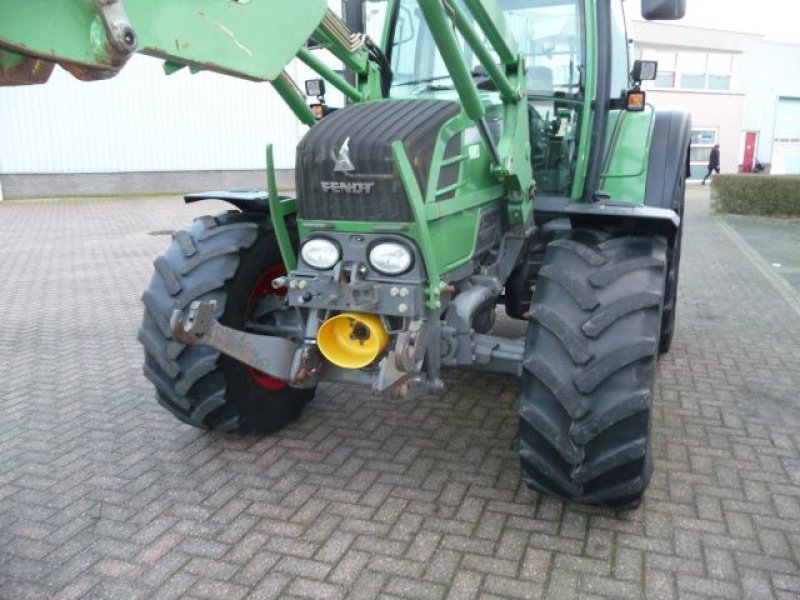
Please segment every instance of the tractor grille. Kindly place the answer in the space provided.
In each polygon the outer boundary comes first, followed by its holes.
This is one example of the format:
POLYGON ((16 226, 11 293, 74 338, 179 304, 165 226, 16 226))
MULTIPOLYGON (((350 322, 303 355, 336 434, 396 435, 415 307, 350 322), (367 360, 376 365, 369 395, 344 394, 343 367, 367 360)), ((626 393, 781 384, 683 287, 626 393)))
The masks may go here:
POLYGON ((298 145, 296 169, 299 218, 307 220, 335 220, 409 222, 413 219, 404 189, 394 166, 391 143, 402 140, 423 195, 427 187, 429 171, 437 136, 442 126, 460 111, 458 103, 436 100, 388 100, 350 106, 330 114, 311 129, 298 145), (354 171, 338 172, 333 169, 341 149, 349 137, 349 155, 354 171), (342 186, 338 184, 367 184, 367 186, 342 186), (360 190, 362 193, 351 193, 346 190, 360 190))

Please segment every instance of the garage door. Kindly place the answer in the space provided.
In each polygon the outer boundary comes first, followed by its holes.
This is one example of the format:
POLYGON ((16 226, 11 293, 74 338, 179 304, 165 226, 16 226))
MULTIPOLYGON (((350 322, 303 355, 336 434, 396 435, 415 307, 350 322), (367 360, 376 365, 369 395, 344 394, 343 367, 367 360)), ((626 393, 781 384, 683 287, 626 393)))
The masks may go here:
POLYGON ((800 98, 780 98, 778 104, 773 145, 772 174, 800 174, 800 98))

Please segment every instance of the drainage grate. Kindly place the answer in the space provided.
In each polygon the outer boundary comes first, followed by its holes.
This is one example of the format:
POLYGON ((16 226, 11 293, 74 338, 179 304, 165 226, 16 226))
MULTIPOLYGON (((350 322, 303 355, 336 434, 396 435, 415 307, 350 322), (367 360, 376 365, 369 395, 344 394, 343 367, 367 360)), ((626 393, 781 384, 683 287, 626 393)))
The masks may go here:
POLYGON ((165 229, 163 230, 156 230, 148 232, 148 235, 153 236, 170 236, 174 234, 176 230, 169 229, 165 229))

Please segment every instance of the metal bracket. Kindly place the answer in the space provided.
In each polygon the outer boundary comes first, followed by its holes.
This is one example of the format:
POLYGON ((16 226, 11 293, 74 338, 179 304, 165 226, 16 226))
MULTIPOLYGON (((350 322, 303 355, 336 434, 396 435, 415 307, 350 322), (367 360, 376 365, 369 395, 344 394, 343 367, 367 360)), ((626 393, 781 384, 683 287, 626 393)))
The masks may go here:
POLYGON ((520 376, 524 354, 525 343, 524 339, 515 340, 488 335, 476 334, 473 339, 474 343, 475 361, 470 367, 480 370, 504 373, 520 376))
POLYGON ((50 78, 55 66, 55 62, 18 53, 6 48, 0 48, 0 86, 11 85, 28 85, 45 83, 50 78))
POLYGON ((410 323, 407 330, 399 333, 395 347, 396 363, 397 367, 401 370, 414 373, 420 373, 427 348, 426 345, 428 332, 425 321, 421 320, 415 320, 410 323))
POLYGON ((99 16, 105 29, 107 39, 115 62, 122 66, 135 51, 138 45, 138 36, 132 28, 123 4, 120 0, 93 0, 99 16))
POLYGON ((325 363, 316 345, 307 343, 295 353, 291 369, 291 382, 298 387, 310 388, 315 386, 325 365, 325 363))
POLYGON ((177 341, 189 345, 198 344, 210 346, 229 356, 270 376, 286 381, 291 381, 291 370, 296 351, 301 351, 302 347, 289 340, 280 337, 256 335, 237 330, 221 325, 214 315, 217 305, 216 301, 195 301, 190 306, 187 315, 181 310, 174 310, 170 322, 170 327, 173 338, 177 341))
POLYGON ((398 360, 394 351, 390 351, 380 364, 380 370, 377 378, 373 384, 372 390, 375 395, 379 395, 403 386, 409 379, 412 375, 412 373, 399 370, 397 367, 398 360))

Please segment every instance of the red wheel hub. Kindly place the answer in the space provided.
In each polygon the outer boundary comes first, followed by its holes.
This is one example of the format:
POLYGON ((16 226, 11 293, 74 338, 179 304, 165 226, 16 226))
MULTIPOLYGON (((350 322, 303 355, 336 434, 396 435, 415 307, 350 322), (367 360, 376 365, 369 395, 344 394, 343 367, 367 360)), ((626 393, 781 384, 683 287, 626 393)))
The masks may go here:
MULTIPOLYGON (((247 309, 247 314, 251 314, 259 299, 270 296, 284 297, 286 294, 286 288, 275 289, 272 284, 275 279, 286 275, 287 272, 283 264, 276 264, 267 268, 253 287, 248 298, 247 309)), ((248 367, 248 371, 253 381, 260 387, 270 390, 276 390, 281 389, 287 386, 286 382, 268 375, 252 367, 248 367)))

